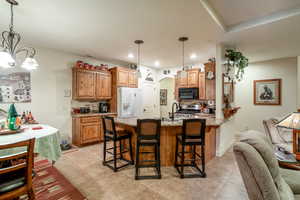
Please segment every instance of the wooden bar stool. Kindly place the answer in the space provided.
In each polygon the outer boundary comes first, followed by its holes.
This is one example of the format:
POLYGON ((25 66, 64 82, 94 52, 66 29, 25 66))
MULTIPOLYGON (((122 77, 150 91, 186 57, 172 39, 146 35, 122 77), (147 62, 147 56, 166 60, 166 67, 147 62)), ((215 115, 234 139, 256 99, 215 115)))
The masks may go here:
POLYGON ((205 168, 205 137, 206 119, 187 119, 183 121, 183 131, 181 135, 177 135, 176 140, 175 163, 175 167, 180 175, 180 178, 206 177, 205 168), (184 174, 184 167, 191 167, 197 170, 199 173, 188 174, 184 174), (201 155, 196 152, 196 147, 200 145, 201 151, 201 155), (201 160, 202 169, 198 168, 197 161, 201 160), (189 155, 187 154, 191 155, 191 159, 185 158, 185 155, 189 155), (186 146, 190 146, 190 151, 186 151, 186 146), (182 148, 181 152, 179 152, 179 142, 182 148), (178 158, 180 159, 180 163, 178 163, 178 158))
POLYGON ((104 135, 103 156, 103 165, 108 167, 112 169, 115 173, 116 172, 120 169, 129 165, 134 164, 133 157, 132 147, 131 136, 132 138, 131 133, 123 129, 116 127, 114 121, 114 117, 104 116, 102 119, 103 123, 104 135), (128 152, 128 150, 124 150, 123 147, 122 142, 125 142, 127 139, 129 143, 129 148, 130 160, 124 159, 123 154, 128 152), (117 166, 117 161, 121 161, 120 160, 124 161, 127 163, 120 166, 117 166), (113 143, 113 147, 109 148, 107 148, 107 142, 109 142, 110 141, 114 142, 113 143), (106 160, 106 155, 107 153, 112 155, 113 157, 112 159, 108 160, 106 160), (119 148, 119 153, 117 153, 117 148, 119 148), (112 166, 108 163, 113 163, 113 166, 112 166), (117 146, 117 142, 119 142, 119 146, 117 146))
POLYGON ((161 177, 160 162, 160 132, 161 122, 160 120, 150 119, 138 119, 137 122, 137 132, 136 153, 135 178, 136 180, 145 179, 160 179, 161 177), (140 176, 139 173, 139 169, 141 168, 156 168, 156 170, 157 174, 152 176, 140 176), (140 154, 154 154, 154 160, 145 160, 147 159, 140 160, 140 154), (141 147, 146 147, 144 146, 149 146, 154 147, 154 151, 140 151, 141 147), (148 164, 143 164, 143 163, 147 163, 148 164))

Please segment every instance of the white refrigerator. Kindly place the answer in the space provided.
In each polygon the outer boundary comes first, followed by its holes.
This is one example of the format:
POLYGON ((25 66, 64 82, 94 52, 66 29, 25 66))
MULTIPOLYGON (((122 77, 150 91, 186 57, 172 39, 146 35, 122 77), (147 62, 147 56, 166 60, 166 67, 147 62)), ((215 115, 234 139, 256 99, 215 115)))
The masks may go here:
POLYGON ((136 88, 132 88, 120 87, 118 90, 118 116, 120 118, 131 118, 140 117, 142 114, 142 96, 141 89, 136 88))

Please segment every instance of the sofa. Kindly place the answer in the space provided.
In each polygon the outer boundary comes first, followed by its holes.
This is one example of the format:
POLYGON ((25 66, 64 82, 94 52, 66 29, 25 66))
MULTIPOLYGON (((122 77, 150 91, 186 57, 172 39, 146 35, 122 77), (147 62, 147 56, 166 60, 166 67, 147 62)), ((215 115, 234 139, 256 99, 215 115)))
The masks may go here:
POLYGON ((273 150, 273 145, 270 139, 263 133, 255 131, 249 131, 244 133, 240 137, 240 141, 235 143, 233 147, 234 154, 240 171, 250 200, 300 200, 300 171, 295 171, 287 169, 281 169, 275 156, 273 150))

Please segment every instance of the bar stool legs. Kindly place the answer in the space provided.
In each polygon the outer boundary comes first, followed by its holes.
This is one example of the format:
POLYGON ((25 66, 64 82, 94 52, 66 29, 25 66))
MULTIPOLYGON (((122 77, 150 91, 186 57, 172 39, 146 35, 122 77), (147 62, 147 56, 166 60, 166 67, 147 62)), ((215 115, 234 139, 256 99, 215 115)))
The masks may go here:
POLYGON ((180 176, 180 178, 193 178, 200 177, 204 178, 206 177, 205 168, 205 150, 204 145, 190 144, 182 144, 181 142, 181 152, 179 152, 179 142, 177 138, 176 141, 175 160, 174 168, 175 167, 178 172, 180 176), (191 167, 197 170, 197 173, 189 174, 185 174, 184 171, 184 167, 191 167), (196 151, 196 146, 200 146, 201 148, 201 155, 199 155, 196 151), (196 160, 200 160, 201 164, 201 169, 199 168, 197 164, 196 160), (185 156, 187 154, 191 154, 191 159, 186 159, 185 156), (186 151, 186 146, 190 146, 190 151, 186 151), (180 158, 180 162, 178 162, 178 158, 180 158))
POLYGON ((160 158, 160 143, 146 144, 142 144, 138 141, 136 145, 136 156, 135 175, 135 180, 148 179, 161 179, 160 158), (139 169, 142 168, 155 168, 157 174, 152 176, 153 175, 145 176, 141 176, 139 173, 139 169), (154 154, 154 160, 144 160, 140 160, 140 154, 154 154), (154 152, 144 151, 140 151, 142 146, 150 146, 154 147, 154 152), (155 164, 141 164, 141 161, 144 162, 151 162, 155 164))
POLYGON ((117 146, 117 140, 105 139, 104 138, 103 151, 103 165, 108 167, 112 169, 115 173, 116 172, 120 169, 129 165, 135 164, 134 163, 133 158, 133 154, 131 141, 131 137, 128 138, 129 146, 129 150, 124 150, 122 143, 123 140, 118 140, 119 146, 117 146), (130 160, 128 160, 123 157, 123 153, 129 152, 130 156, 130 160), (117 164, 118 160, 121 160, 126 162, 126 164, 124 164, 118 167, 117 164), (107 142, 110 142, 108 141, 112 141, 113 145, 113 147, 109 148, 107 148, 107 142), (112 159, 108 160, 105 159, 107 159, 106 156, 107 153, 112 155, 112 159), (113 166, 110 165, 111 162, 113 166), (119 148, 119 152, 118 154, 118 150, 119 148))

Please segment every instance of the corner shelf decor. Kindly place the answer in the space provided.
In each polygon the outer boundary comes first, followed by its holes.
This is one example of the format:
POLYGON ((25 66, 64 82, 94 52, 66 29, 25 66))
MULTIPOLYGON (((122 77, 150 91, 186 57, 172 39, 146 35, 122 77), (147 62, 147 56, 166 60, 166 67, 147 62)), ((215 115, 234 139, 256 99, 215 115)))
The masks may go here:
POLYGON ((226 49, 225 58, 226 58, 225 69, 225 76, 226 76, 231 79, 231 80, 236 79, 239 81, 241 81, 243 77, 244 73, 244 69, 248 66, 249 62, 248 58, 247 58, 240 52, 233 49, 226 49), (234 72, 234 76, 232 78, 231 72, 234 72), (235 72, 235 67, 238 70, 235 72))
POLYGON ((237 113, 237 111, 241 108, 239 107, 235 107, 233 108, 224 108, 223 110, 224 118, 227 119, 231 117, 235 114, 237 113))

